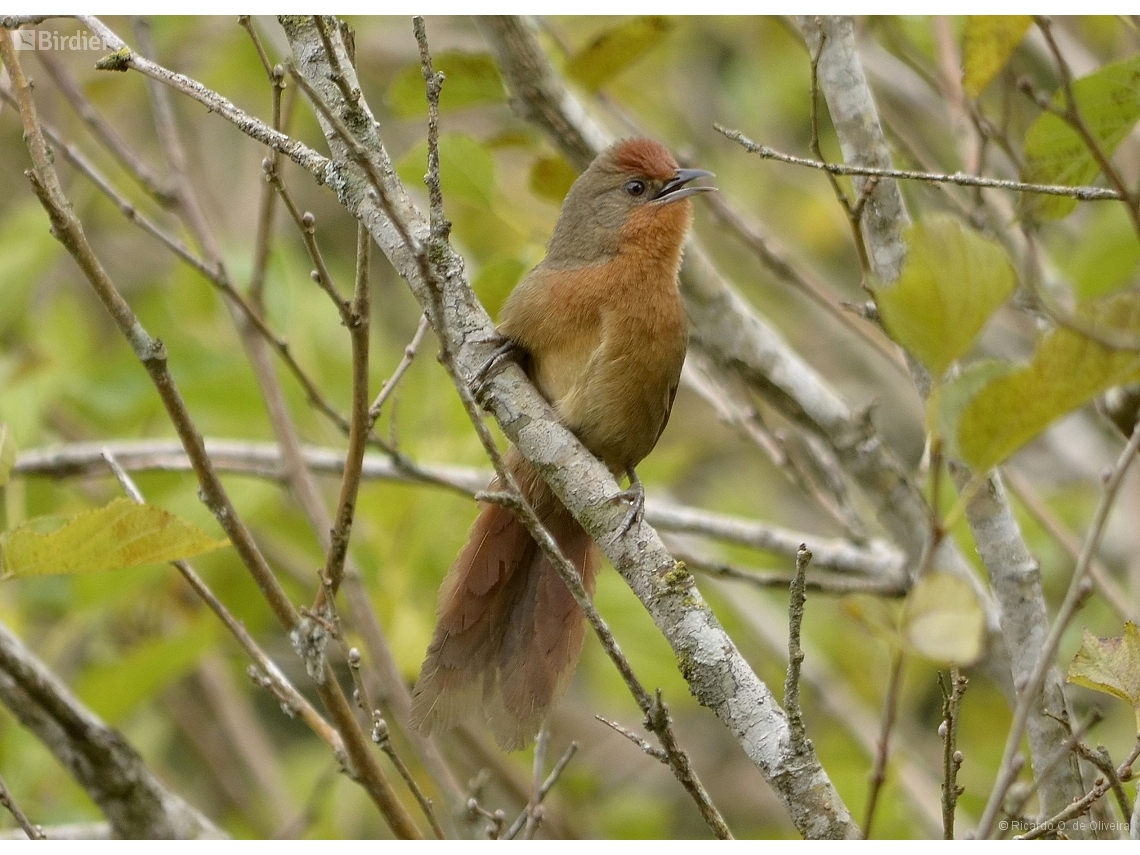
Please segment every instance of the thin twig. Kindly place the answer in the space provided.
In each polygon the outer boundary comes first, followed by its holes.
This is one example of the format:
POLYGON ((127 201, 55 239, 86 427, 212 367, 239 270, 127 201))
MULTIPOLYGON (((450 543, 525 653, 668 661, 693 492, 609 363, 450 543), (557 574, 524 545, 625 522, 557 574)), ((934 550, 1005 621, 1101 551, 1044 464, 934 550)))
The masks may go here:
POLYGON ((1087 186, 1046 185, 968 175, 961 172, 948 174, 858 166, 808 159, 786 154, 754 142, 741 132, 716 124, 714 128, 728 138, 739 143, 747 150, 764 158, 824 171, 832 175, 859 176, 921 181, 1003 189, 1019 192, 1069 197, 1084 201, 1123 200, 1124 196, 1117 190, 1087 186))
POLYGON ((382 385, 376 399, 369 408, 368 414, 371 428, 380 415, 385 403, 395 390, 401 379, 410 367, 427 332, 430 328, 430 323, 426 315, 421 315, 415 334, 405 349, 401 360, 392 374, 382 385))
POLYGON ((94 106, 83 94, 75 80, 65 66, 55 58, 52 51, 39 51, 36 56, 65 98, 93 134, 147 194, 164 207, 170 207, 175 204, 176 198, 168 183, 133 150, 119 134, 111 123, 105 120, 94 106))
POLYGON ((1131 807, 1129 803, 1120 778, 1108 752, 1103 745, 1098 745, 1096 750, 1091 749, 1082 742, 1078 742, 1074 747, 1078 754, 1096 767, 1105 777, 1108 781, 1123 819, 1126 820, 1130 817, 1131 807))
POLYGON ((1019 686, 1019 700, 1005 746, 998 782, 991 793, 978 827, 978 838, 987 838, 992 832, 999 808, 1014 778, 1007 772, 1016 753, 1033 707, 1031 700, 1037 697, 1047 672, 1051 667, 1063 633, 1089 591, 1089 583, 1086 577, 1109 515, 1125 475, 1140 446, 1140 423, 1138 423, 1130 439, 1116 462, 1105 486, 1064 600, 1040 653, 1037 662, 1024 687, 1019 686))
POLYGON ((788 663, 785 681, 783 703, 788 719, 793 750, 798 753, 802 750, 806 735, 800 699, 800 675, 804 654, 800 642, 806 597, 805 584, 806 573, 813 554, 801 543, 795 562, 795 573, 790 586, 789 609, 789 620, 788 663))
MULTIPOLYGON (((538 789, 534 798, 535 808, 541 805, 547 795, 560 778, 563 772, 579 747, 577 742, 572 742, 538 789)), ((529 820, 531 808, 529 804, 527 809, 522 811, 506 832, 502 835, 502 839, 514 839, 525 824, 529 824, 529 820)))
MULTIPOLYGON (((1043 822, 1036 824, 1033 829, 1014 839, 1035 839, 1057 831, 1070 819, 1081 815, 1112 788, 1112 784, 1107 777, 1102 776, 1097 779, 1093 788, 1082 797, 1074 801, 1063 810, 1043 822)), ((1119 780, 1130 778, 1132 772, 1132 766, 1140 756, 1140 737, 1138 737, 1129 755, 1115 771, 1115 777, 1119 780)), ((1129 816, 1126 810, 1125 816, 1129 816)))
MULTIPOLYGON (((741 567, 697 553, 691 549, 670 544, 674 557, 692 571, 710 576, 744 582, 761 589, 774 588, 786 588, 796 580, 794 574, 779 570, 765 571, 741 567)), ((904 580, 851 578, 829 574, 818 574, 806 579, 804 583, 805 590, 824 594, 841 596, 858 593, 889 597, 901 597, 906 595, 910 585, 904 580)))
MULTIPOLYGON (((169 372, 165 348, 160 341, 150 336, 108 275, 87 240, 83 227, 63 192, 40 127, 30 89, 6 30, 0 33, 0 47, 15 88, 28 147, 35 168, 28 173, 33 189, 50 218, 53 234, 72 255, 150 377, 195 469, 203 500, 227 534, 283 628, 301 645, 298 614, 237 512, 204 449, 203 440, 169 372)), ((320 669, 315 675, 318 689, 343 738, 349 733, 345 746, 353 770, 395 833, 412 838, 422 836, 394 794, 368 749, 362 733, 351 734, 352 728, 359 730, 346 699, 321 659, 314 662, 320 669)))
POLYGON ((390 760, 416 800, 428 821, 436 838, 442 840, 447 838, 436 814, 432 801, 427 797, 407 766, 396 751, 392 741, 387 723, 379 714, 379 710, 373 709, 373 720, 372 739, 390 760))
MULTIPOLYGON (((368 365, 370 336, 371 294, 369 281, 371 237, 362 223, 357 225, 357 267, 353 299, 348 320, 352 357, 352 396, 351 419, 345 468, 323 578, 327 580, 327 593, 334 599, 342 581, 345 561, 358 497, 363 460, 370 425, 369 410, 368 365)), ((324 595, 326 587, 322 587, 319 597, 324 595)), ((320 602, 319 598, 315 609, 319 610, 320 602)))
MULTIPOLYGON (((853 240, 859 259, 864 283, 869 282, 872 274, 871 265, 862 231, 862 211, 868 197, 874 187, 870 180, 864 187, 856 206, 852 206, 835 173, 828 170, 827 178, 836 199, 842 208, 852 233, 853 240)), ((818 113, 819 96, 818 71, 820 60, 827 43, 827 33, 820 27, 818 44, 811 57, 810 76, 809 106, 811 131, 810 148, 820 162, 825 162, 820 143, 818 113)))
POLYGON ((533 840, 541 819, 541 809, 539 800, 550 737, 549 724, 545 722, 537 735, 535 743, 532 766, 532 790, 531 797, 525 810, 527 818, 525 822, 524 839, 533 840))
POLYGON ((42 829, 38 826, 30 822, 26 815, 15 800, 2 777, 0 777, 0 805, 9 811, 30 840, 42 840, 47 839, 42 829))
MULTIPOLYGON (((339 762, 344 763, 346 757, 341 737, 294 687, 276 664, 260 647, 241 621, 234 617, 189 563, 182 559, 172 563, 198 597, 209 607, 252 660, 258 671, 257 683, 272 693, 290 717, 299 716, 333 751, 339 762)), ((121 465, 109 448, 103 451, 103 458, 129 497, 137 503, 145 503, 145 498, 133 480, 121 465)))
POLYGON ((942 697, 942 720, 938 729, 943 741, 943 765, 942 804, 944 839, 953 841, 956 809, 958 798, 964 793, 964 788, 957 784, 957 776, 963 761, 962 752, 956 747, 962 698, 968 684, 967 678, 960 673, 957 666, 953 666, 948 679, 939 671, 938 682, 942 697))
POLYGON ((870 839, 871 831, 880 794, 886 777, 890 746, 890 739, 896 719, 901 691, 903 667, 905 655, 901 649, 892 649, 888 681, 885 693, 883 714, 876 756, 869 780, 869 792, 862 830, 864 839, 870 839))
POLYGON ((1140 237, 1140 194, 1131 192, 1121 174, 1115 167, 1084 119, 1074 92, 1072 73, 1054 38, 1050 18, 1043 16, 1035 16, 1034 21, 1044 37, 1058 67, 1065 99, 1065 110, 1057 110, 1047 101, 1040 103, 1043 109, 1058 116, 1067 122, 1081 138, 1106 177, 1124 203, 1138 237, 1140 237))
POLYGON ((595 715, 596 719, 611 728, 637 746, 642 752, 667 766, 669 762, 666 752, 662 749, 654 746, 633 732, 619 724, 600 715, 595 715))
MULTIPOLYGON (((1010 489, 1029 513, 1062 548, 1074 563, 1080 559, 1081 545, 1074 535, 1049 507, 1025 477, 1013 467, 1005 467, 1003 473, 1010 489)), ((1101 595, 1121 620, 1140 620, 1140 605, 1135 603, 1112 577, 1099 558, 1094 558, 1089 567, 1089 574, 1101 595)))
POLYGON ((1062 743, 1041 767, 1039 772, 1023 787, 1018 787, 1015 798, 1011 795, 1009 802, 1002 808, 1008 816, 1020 816, 1026 805, 1038 790, 1041 781, 1046 779, 1058 766, 1065 762, 1080 742, 1103 717, 1100 711, 1094 708, 1086 720, 1073 729, 1062 743))

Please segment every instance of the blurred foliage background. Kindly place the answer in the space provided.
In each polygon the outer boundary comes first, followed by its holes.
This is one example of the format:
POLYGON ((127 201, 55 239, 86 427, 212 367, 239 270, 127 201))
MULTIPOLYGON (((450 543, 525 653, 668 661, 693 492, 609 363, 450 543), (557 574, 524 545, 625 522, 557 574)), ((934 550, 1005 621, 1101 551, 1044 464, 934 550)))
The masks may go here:
MULTIPOLYGON (((246 679, 243 655, 168 566, 89 575, 0 581, 0 618, 46 660, 88 705, 122 730, 164 780, 236 836, 361 837, 387 833, 364 793, 340 774, 326 748, 246 679)), ((541 21, 544 47, 597 117, 620 134, 644 133, 663 140, 687 163, 714 171, 723 199, 846 302, 867 301, 848 225, 823 173, 757 159, 713 130, 717 122, 779 150, 810 157, 810 59, 795 25, 780 18, 553 18, 541 21)), ((69 257, 55 242, 21 172, 29 166, 17 114, 0 108, 0 414, 22 451, 62 443, 175 436, 150 382, 69 257)), ((492 59, 469 18, 427 19, 436 65, 445 72, 442 125, 443 184, 454 244, 492 317, 521 275, 540 260, 573 171, 548 140, 513 114, 492 59)), ((66 189, 105 266, 148 330, 165 342, 175 378, 202 433, 213 438, 273 440, 271 427, 236 331, 210 284, 129 222, 83 177, 61 164, 66 189)), ((704 837, 708 830, 668 770, 593 718, 597 713, 639 730, 639 711, 592 636, 572 687, 552 719, 552 759, 574 739, 582 746, 549 799, 545 834, 581 837, 704 837)), ((432 629, 437 589, 475 514, 472 500, 438 488, 369 481, 361 490, 351 548, 405 679, 414 680, 432 629)), ((890 364, 813 303, 778 280, 697 198, 695 229, 728 279, 855 408, 873 406, 874 425, 910 466, 921 470, 925 435, 921 400, 890 364)), ((650 495, 827 536, 842 536, 835 523, 695 393, 682 387, 661 444, 639 469, 650 495)), ((859 20, 860 47, 899 167, 956 171, 964 135, 947 108, 947 77, 959 73, 963 18, 893 17, 859 20)), ((691 700, 667 645, 616 573, 604 572, 596 601, 645 685, 662 689, 698 772, 738 837, 782 837, 796 834, 764 780, 712 715, 691 700)), ((839 596, 811 593, 804 623, 804 640, 833 683, 803 687, 807 729, 829 774, 856 818, 862 815, 872 760, 853 733, 852 721, 881 713, 890 652, 844 611, 839 596), (838 716, 823 703, 832 690, 848 714, 838 716)), ((196 184, 236 282, 248 281, 264 150, 229 124, 179 96, 173 101, 196 184)), ((425 208, 426 111, 417 50, 408 18, 352 18, 362 87, 400 174, 425 208)), ((310 262, 288 218, 279 217, 266 294, 269 321, 338 410, 349 403, 349 342, 333 308, 309 278, 310 262)), ((268 116, 270 87, 246 32, 232 18, 158 17, 152 23, 158 62, 199 80, 254 114, 268 116)), ((487 466, 430 335, 379 424, 415 461, 487 466)), ((1010 462, 1072 531, 1084 532, 1098 496, 1097 475, 1116 453, 1118 441, 1088 407, 1060 423, 1010 462)), ((1086 295, 1134 286, 1140 249, 1121 206, 1098 202, 1040 230, 1047 257, 1086 295)), ((277 484, 227 475, 225 484, 297 603, 311 602, 323 555, 295 504, 277 484)), ((42 825, 99 819, 99 812, 38 742, 0 710, 0 772, 25 809, 42 825)), ((763 681, 778 688, 784 677, 787 593, 698 577, 702 591, 763 681)), ((960 723, 962 816, 979 815, 1001 756, 1011 711, 996 685, 973 672, 960 723)), ((84 95, 149 164, 164 168, 142 77, 94 71, 95 51, 57 51, 51 56, 78 81, 84 95)), ((905 669, 895 746, 937 786, 941 776, 939 665, 911 657, 905 669)), ((194 562, 204 577, 303 690, 303 670, 234 552, 222 549, 194 562)), ((1031 32, 979 100, 1016 145, 1040 110, 1017 90, 1019 77, 1050 94, 1059 82, 1040 37, 1031 32)), ((113 477, 15 478, 2 490, 5 528, 35 516, 75 513, 121 494, 113 477)), ((483 732, 440 741, 463 783, 490 769, 481 799, 512 818, 525 802, 530 754, 499 755, 483 732)), ((391 375, 420 319, 419 306, 379 253, 374 253, 372 388, 391 375)), ((29 51, 23 54, 42 118, 80 148, 141 211, 175 228, 94 139, 29 51)), ((321 249, 342 288, 352 281, 355 226, 332 195, 286 161, 282 173, 303 209, 314 213, 321 249)), ((1082 74, 1138 52, 1140 38, 1133 20, 1067 17, 1056 24, 1066 56, 1082 74)), ((1133 598, 1140 589, 1136 526, 1140 481, 1131 478, 1103 546, 1104 561, 1133 598)), ((147 500, 219 534, 190 474, 138 473, 147 500)), ((876 837, 935 836, 892 763, 876 820, 876 837)), ((1030 354, 1037 329, 1028 313, 1003 310, 981 339, 978 353, 1016 359, 1030 354)), ((1054 604, 1067 585, 1072 562, 1030 514, 1021 517, 1054 604)), ((281 371, 293 417, 307 443, 343 449, 343 434, 309 404, 298 383, 281 371)), ((1091 738, 1125 752, 1134 726, 1126 706, 1075 688, 1077 710, 1100 706, 1107 717, 1091 738)), ((957 210, 973 192, 912 182, 902 187, 913 212, 957 210)), ((1094 596, 1062 643, 1062 663, 1077 649, 1082 625, 1103 636, 1120 634, 1120 622, 1094 596)), ((298 99, 289 131, 321 151, 327 150, 311 109, 298 99)), ((789 559, 719 545, 723 560, 788 571, 789 559)), ((289 54, 274 20, 254 19, 274 61, 289 54)), ((1140 149, 1133 133, 1116 154, 1122 170, 1135 177, 1140 149)), ((1016 150, 985 164, 991 175, 1016 178, 1016 150)), ((821 107, 821 147, 830 160, 842 159, 821 107)), ((131 22, 110 17, 107 23, 130 42, 131 22)), ((776 430, 797 430, 757 403, 776 430)), ((975 554, 965 528, 955 531, 969 557, 975 554)), ((337 481, 325 479, 329 506, 335 506, 337 481)))

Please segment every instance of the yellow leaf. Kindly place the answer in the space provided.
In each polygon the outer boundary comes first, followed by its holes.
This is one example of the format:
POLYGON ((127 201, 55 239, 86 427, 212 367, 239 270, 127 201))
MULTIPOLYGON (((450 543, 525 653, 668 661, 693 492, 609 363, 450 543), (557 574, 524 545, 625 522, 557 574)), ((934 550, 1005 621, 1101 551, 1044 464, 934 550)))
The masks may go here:
POLYGON ((969 97, 976 98, 1007 62, 1022 39, 1031 22, 1031 16, 972 16, 967 17, 963 41, 963 64, 964 68, 963 87, 969 97))
POLYGON ((1069 668, 1067 680, 1078 685, 1118 697, 1131 705, 1136 716, 1138 732, 1140 729, 1140 631, 1135 623, 1129 621, 1125 623, 1123 636, 1118 638, 1098 638, 1085 629, 1082 642, 1069 668))
POLYGON ((228 545, 228 540, 215 540, 195 526, 160 508, 119 498, 100 508, 84 512, 66 519, 53 531, 43 532, 34 520, 0 536, 0 578, 47 574, 78 574, 172 561, 187 558, 228 545))

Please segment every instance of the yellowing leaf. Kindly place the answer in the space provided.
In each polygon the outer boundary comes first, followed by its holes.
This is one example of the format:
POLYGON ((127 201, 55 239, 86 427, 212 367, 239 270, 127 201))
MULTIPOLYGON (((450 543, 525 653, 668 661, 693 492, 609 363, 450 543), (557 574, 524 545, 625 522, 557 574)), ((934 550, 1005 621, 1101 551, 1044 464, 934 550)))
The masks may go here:
POLYGON ((10 429, 7 424, 0 424, 0 487, 7 484, 11 471, 15 464, 17 448, 10 429))
MULTIPOLYGON (((1110 387, 1140 380, 1140 352, 1111 348, 1090 337, 1066 328, 1057 328, 1042 339, 1030 363, 988 383, 963 407, 958 430, 958 449, 966 461, 980 472, 991 468, 1038 434, 1056 419, 1082 405, 1110 387)), ((1082 315, 1084 322, 1104 332, 1135 336, 1140 335, 1140 295, 1125 292, 1085 311, 1082 315)))
POLYGON ((915 651, 928 658, 936 661, 962 665, 970 664, 980 656, 983 649, 985 629, 985 614, 972 587, 966 580, 943 571, 934 571, 923 576, 910 591, 904 601, 901 627, 903 636, 915 651))
POLYGON ((160 508, 119 498, 100 508, 78 514, 65 520, 52 531, 44 531, 33 521, 0 535, 0 577, 87 573, 184 559, 228 545, 228 540, 215 540, 195 526, 160 508))
POLYGON ((918 358, 937 377, 941 377, 952 362, 968 349, 994 311, 1009 297, 1016 285, 1016 276, 1003 248, 948 216, 934 216, 914 226, 907 233, 908 255, 902 272, 896 284, 875 289, 875 299, 885 327, 895 340, 918 358))
MULTIPOLYGON (((1140 117, 1140 55, 1106 66, 1098 71, 1073 83, 1073 91, 1082 119, 1106 157, 1110 157, 1118 145, 1129 133, 1140 117)), ((1079 134, 1064 119, 1044 111, 1027 130, 1024 147, 1026 159, 1022 177, 1025 182, 1072 185, 1086 185, 1100 173, 1100 165, 1079 134)), ((1061 218, 1071 213, 1077 201, 1066 197, 1026 194, 1021 201, 1025 212, 1044 218, 1061 218)), ((1063 109, 1066 103, 1064 92, 1058 91, 1052 98, 1051 105, 1063 109)))
POLYGON ((604 32, 569 60, 566 69, 566 74, 588 89, 595 90, 617 75, 662 41, 673 28, 673 23, 667 18, 659 16, 643 16, 628 20, 604 32))
POLYGON ((1135 623, 1129 621, 1125 623, 1123 636, 1119 638, 1097 638, 1085 629, 1082 643, 1069 668, 1067 681, 1120 698, 1131 705, 1136 715, 1138 731, 1140 728, 1140 633, 1135 623))
POLYGON ((529 175, 529 187, 536 195, 560 205, 579 174, 571 166, 562 156, 538 158, 532 165, 529 175))
MULTIPOLYGON (((506 101, 506 94, 498 68, 493 58, 487 53, 473 54, 453 51, 437 54, 432 58, 435 69, 445 75, 440 97, 440 111, 444 112, 468 106, 506 101)), ((421 66, 418 60, 403 67, 394 79, 386 93, 387 101, 396 115, 403 117, 427 114, 426 86, 422 76, 421 66)))
POLYGON ((1022 39, 1031 22, 1031 16, 1003 16, 971 15, 966 19, 963 43, 963 64, 964 70, 963 87, 968 97, 976 98, 1007 62, 1022 39))
POLYGON ((973 363, 964 368, 951 382, 934 386, 926 403, 927 427, 931 434, 942 439, 944 456, 955 458, 962 457, 958 444, 959 429, 962 412, 978 392, 995 379, 1007 375, 1017 368, 1009 362, 993 359, 988 359, 973 363))

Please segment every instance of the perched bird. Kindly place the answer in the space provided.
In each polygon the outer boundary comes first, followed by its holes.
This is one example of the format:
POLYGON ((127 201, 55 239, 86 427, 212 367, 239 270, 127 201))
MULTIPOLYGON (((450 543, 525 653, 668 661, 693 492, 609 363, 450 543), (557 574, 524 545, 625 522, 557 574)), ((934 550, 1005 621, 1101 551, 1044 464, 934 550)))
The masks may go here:
MULTIPOLYGON (((544 260, 518 284, 504 306, 498 328, 541 393, 554 406, 563 424, 618 477, 630 476, 631 521, 644 498, 633 468, 653 449, 669 417, 687 348, 687 320, 677 286, 683 244, 693 216, 688 196, 714 188, 689 184, 712 173, 680 168, 664 145, 639 137, 614 144, 596 158, 568 191, 544 260)), ((536 736, 549 708, 570 681, 586 632, 582 612, 555 569, 510 508, 485 502, 440 591, 437 625, 413 693, 412 722, 424 733, 453 724, 481 705, 500 746, 508 750, 524 747, 536 736)), ((512 446, 505 460, 524 494, 592 595, 601 557, 598 547, 519 452, 512 446)))

